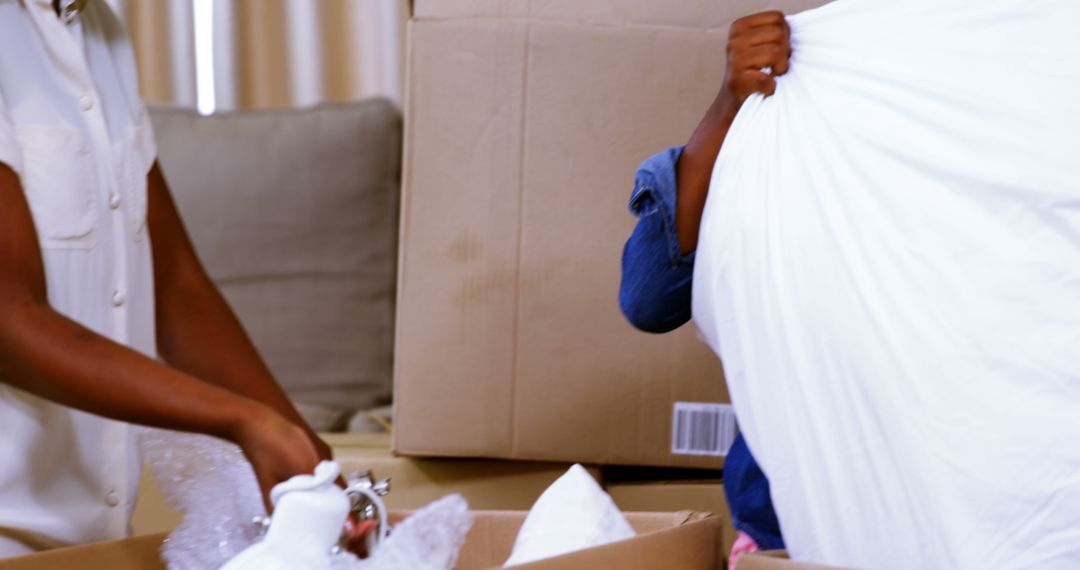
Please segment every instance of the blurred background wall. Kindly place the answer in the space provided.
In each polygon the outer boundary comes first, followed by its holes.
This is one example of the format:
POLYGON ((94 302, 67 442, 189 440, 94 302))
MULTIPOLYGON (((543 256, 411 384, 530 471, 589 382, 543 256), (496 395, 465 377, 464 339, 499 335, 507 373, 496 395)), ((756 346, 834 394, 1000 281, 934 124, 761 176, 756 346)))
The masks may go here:
POLYGON ((306 106, 318 103, 353 101, 371 96, 384 96, 400 104, 404 59, 404 28, 408 12, 407 0, 109 0, 126 24, 135 46, 143 93, 148 103, 195 107, 204 113, 242 109, 306 106))

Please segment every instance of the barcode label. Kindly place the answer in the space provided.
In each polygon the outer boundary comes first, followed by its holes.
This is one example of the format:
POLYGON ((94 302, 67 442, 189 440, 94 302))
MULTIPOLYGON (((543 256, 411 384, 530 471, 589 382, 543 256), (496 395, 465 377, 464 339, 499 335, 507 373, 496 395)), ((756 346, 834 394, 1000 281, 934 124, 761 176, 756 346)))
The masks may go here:
POLYGON ((725 456, 733 443, 738 430, 733 406, 729 404, 720 404, 689 402, 676 402, 674 406, 672 437, 672 453, 684 455, 725 456))

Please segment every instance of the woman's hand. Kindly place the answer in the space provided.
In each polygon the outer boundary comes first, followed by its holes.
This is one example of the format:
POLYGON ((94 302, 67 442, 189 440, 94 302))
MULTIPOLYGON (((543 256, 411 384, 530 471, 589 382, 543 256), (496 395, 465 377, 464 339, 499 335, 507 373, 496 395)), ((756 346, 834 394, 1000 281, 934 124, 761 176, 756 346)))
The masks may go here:
POLYGON ((279 483, 299 474, 312 474, 322 457, 306 431, 262 404, 254 404, 251 413, 241 421, 234 440, 241 448, 253 467, 269 514, 273 509, 269 499, 271 489, 279 483))

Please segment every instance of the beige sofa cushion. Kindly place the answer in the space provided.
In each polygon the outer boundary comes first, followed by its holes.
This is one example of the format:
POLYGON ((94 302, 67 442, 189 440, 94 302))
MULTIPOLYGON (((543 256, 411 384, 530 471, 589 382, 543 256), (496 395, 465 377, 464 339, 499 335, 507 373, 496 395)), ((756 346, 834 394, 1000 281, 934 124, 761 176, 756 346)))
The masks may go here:
POLYGON ((395 107, 385 100, 369 100, 357 104, 325 106, 301 110, 242 112, 202 117, 190 110, 151 108, 163 168, 188 229, 206 267, 246 327, 277 378, 295 401, 338 410, 354 410, 383 404, 390 399, 401 145, 401 118, 395 107))

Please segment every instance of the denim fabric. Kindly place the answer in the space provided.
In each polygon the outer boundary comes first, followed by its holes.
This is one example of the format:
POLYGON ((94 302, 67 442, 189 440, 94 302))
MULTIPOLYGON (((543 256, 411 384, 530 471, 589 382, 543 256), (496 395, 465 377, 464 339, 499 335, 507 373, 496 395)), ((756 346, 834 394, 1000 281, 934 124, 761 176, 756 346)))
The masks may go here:
POLYGON ((783 549, 784 545, 778 519, 774 510, 770 493, 768 480, 754 459, 740 433, 728 453, 723 470, 723 481, 733 519, 734 528, 749 535, 762 550, 783 549))
POLYGON ((648 159, 639 167, 629 207, 639 220, 624 249, 622 267, 622 279, 619 298, 623 313, 636 328, 647 332, 660 333, 672 331, 691 319, 691 296, 694 254, 681 255, 674 224, 676 178, 675 167, 682 152, 682 146, 664 151, 648 159))
MULTIPOLYGON (((634 189, 629 204, 630 210, 639 220, 624 249, 619 299, 622 312, 636 328, 647 332, 660 333, 672 331, 690 320, 694 253, 681 255, 675 227, 676 167, 684 147, 674 147, 657 154, 643 162, 637 171, 634 189)), ((777 517, 772 505, 767 479, 754 459, 740 433, 725 459, 724 486, 736 529, 745 532, 763 549, 784 548, 777 517)))

